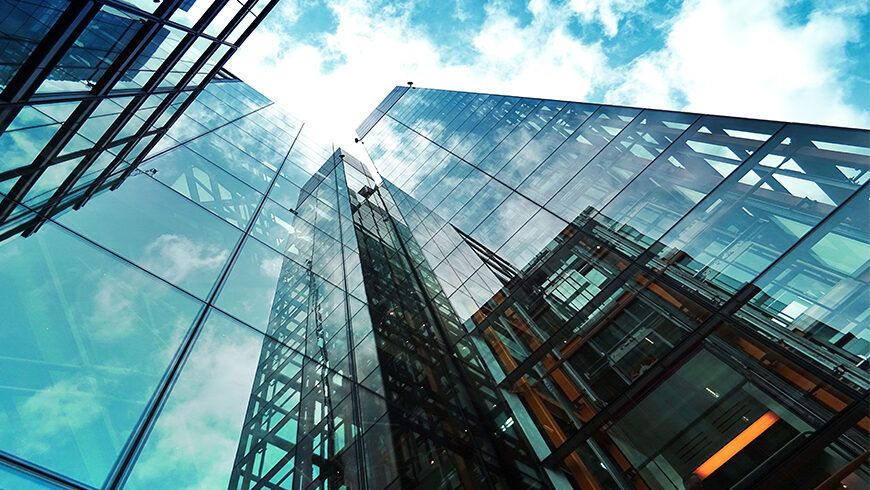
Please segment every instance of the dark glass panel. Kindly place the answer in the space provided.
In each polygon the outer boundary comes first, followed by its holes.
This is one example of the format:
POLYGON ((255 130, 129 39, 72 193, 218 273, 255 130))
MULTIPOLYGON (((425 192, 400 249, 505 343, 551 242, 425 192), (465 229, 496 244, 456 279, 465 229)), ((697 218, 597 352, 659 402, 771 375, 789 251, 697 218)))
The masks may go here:
POLYGON ((143 23, 135 16, 104 5, 60 61, 54 67, 46 80, 40 86, 36 92, 66 92, 89 91, 103 75, 141 27, 143 23))
POLYGON ((4 89, 17 71, 30 55, 63 11, 68 6, 67 2, 59 0, 41 0, 33 1, 3 0, 0 5, 0 57, 0 90, 4 89))

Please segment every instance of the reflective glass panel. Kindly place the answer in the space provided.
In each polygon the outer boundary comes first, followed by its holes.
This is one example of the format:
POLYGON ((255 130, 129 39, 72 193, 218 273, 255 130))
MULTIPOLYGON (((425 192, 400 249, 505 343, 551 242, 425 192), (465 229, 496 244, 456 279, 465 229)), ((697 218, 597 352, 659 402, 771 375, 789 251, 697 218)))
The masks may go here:
POLYGON ((93 198, 81 212, 74 211, 63 214, 58 221, 157 275, 202 298, 206 297, 226 261, 241 232, 147 176, 139 174, 129 178, 118 191, 103 193, 93 198))
POLYGON ((253 187, 261 192, 265 192, 275 172, 264 165, 259 161, 213 132, 193 140, 185 145, 210 161, 253 187))
POLYGON ((89 91, 102 76, 127 45, 143 24, 140 20, 126 13, 105 5, 89 24, 59 62, 55 66, 46 80, 40 86, 36 92, 62 92, 89 91))
POLYGON ((29 238, 16 237, 0 244, 0 274, 4 288, 0 301, 4 328, 0 329, 0 446, 11 453, 96 487, 100 487, 200 307, 200 303, 135 268, 120 261, 49 222, 29 238))
POLYGON ((63 11, 68 6, 67 2, 59 0, 44 0, 24 2, 17 0, 1 0, 0 9, 3 13, 0 17, 0 60, 0 90, 4 89, 19 68, 27 59, 63 11))
POLYGON ((754 152, 758 149, 771 134, 782 126, 778 123, 707 116, 702 118, 665 152, 654 160, 604 207, 595 220, 623 237, 616 245, 628 253, 635 254, 659 238, 754 152))
POLYGON ((801 242, 754 283, 762 290, 740 312, 760 325, 771 325, 773 329, 787 328, 815 342, 829 343, 854 355, 859 359, 866 359, 870 350, 870 331, 867 320, 870 313, 870 300, 867 271, 870 266, 870 233, 867 226, 867 218, 870 214, 870 188, 865 187, 801 242))
POLYGON ((216 305, 234 316, 263 331, 267 331, 271 317, 275 317, 275 321, 280 321, 282 303, 276 301, 284 291, 293 291, 295 287, 307 288, 308 276, 304 267, 283 256, 255 239, 247 238, 216 301, 216 305), (273 314, 273 305, 276 309, 273 314))
POLYGON ((140 168, 147 171, 156 170, 153 177, 200 205, 220 216, 236 226, 243 229, 247 225, 263 196, 243 182, 184 146, 180 146, 143 162, 140 168))
MULTIPOLYGON (((125 487, 133 489, 170 488, 226 488, 232 479, 237 479, 238 456, 244 455, 243 431, 261 411, 263 403, 287 401, 291 402, 285 409, 293 408, 293 400, 298 401, 298 389, 282 384, 283 390, 275 390, 283 375, 290 379, 299 371, 300 358, 293 363, 293 353, 287 348, 213 310, 198 336, 188 359, 139 456, 125 487), (262 398, 253 398, 258 393, 262 398)), ((292 447, 296 436, 285 429, 279 433, 292 447)), ((268 413, 286 404, 277 403, 268 413)))
POLYGON ((789 125, 733 172, 676 226, 660 240, 668 247, 658 254, 666 260, 674 259, 669 271, 681 280, 692 282, 704 281, 727 293, 733 293, 753 279, 856 190, 860 185, 848 177, 841 169, 860 167, 861 151, 870 155, 870 145, 865 132, 795 125, 789 125), (827 145, 840 145, 835 150, 827 145))

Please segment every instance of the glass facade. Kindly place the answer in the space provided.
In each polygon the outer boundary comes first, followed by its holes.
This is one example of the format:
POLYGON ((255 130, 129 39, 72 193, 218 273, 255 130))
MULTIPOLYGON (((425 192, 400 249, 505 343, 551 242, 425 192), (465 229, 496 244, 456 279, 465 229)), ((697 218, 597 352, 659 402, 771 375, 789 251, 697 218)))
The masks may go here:
POLYGON ((361 125, 358 135, 377 173, 342 149, 312 140, 299 121, 221 68, 275 0, 51 1, 7 2, 0 20, 0 451, 0 488, 214 488, 251 489, 546 488, 569 489, 861 488, 867 485, 870 245, 870 135, 867 131, 517 97, 396 87, 361 125))
MULTIPOLYGON (((0 237, 32 233, 45 223, 45 219, 68 207, 80 207, 98 192, 116 186, 127 178, 212 80, 234 78, 221 67, 278 0, 98 0, 2 0, 0 19, 0 155, 0 237)), ((241 116, 230 110, 212 120, 197 119, 205 114, 187 112, 196 122, 181 121, 187 130, 198 135, 207 126, 241 116)), ((219 90, 202 98, 224 95, 219 90)))
POLYGON ((483 94, 396 87, 357 130, 379 173, 378 193, 389 195, 407 228, 400 241, 419 250, 416 268, 431 276, 444 305, 462 323, 451 343, 473 346, 487 378, 495 382, 538 465, 550 473, 547 485, 581 488, 865 488, 870 482, 867 460, 870 335, 868 291, 870 191, 870 131, 483 94))
POLYGON ((10 234, 0 243, 1 279, 9 291, 0 297, 5 327, 0 330, 0 414, 0 488, 338 488, 547 487, 552 479, 516 424, 510 403, 489 374, 477 346, 468 342, 462 324, 415 243, 399 209, 356 158, 307 137, 301 124, 240 81, 212 80, 116 191, 95 194, 81 210, 68 207, 45 218, 38 231, 10 234))

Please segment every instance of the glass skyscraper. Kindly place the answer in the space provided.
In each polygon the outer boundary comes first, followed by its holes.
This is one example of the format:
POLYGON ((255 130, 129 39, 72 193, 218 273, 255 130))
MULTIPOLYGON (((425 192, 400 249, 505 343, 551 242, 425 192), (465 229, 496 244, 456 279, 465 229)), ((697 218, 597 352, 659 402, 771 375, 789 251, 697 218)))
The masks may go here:
POLYGON ((265 488, 269 489, 496 488, 860 488, 870 482, 867 466, 870 242, 870 131, 397 86, 361 125, 356 153, 368 152, 377 173, 343 149, 311 139, 303 124, 221 67, 276 1, 224 0, 6 1, 0 25, 0 488, 265 488))
POLYGON ((382 179, 378 193, 390 196, 409 254, 439 287, 429 298, 463 323, 449 340, 458 348, 475 348, 490 381, 494 381, 509 410, 509 418, 548 475, 547 485, 587 488, 860 488, 868 485, 868 394, 870 242, 867 221, 870 216, 870 131, 516 97, 396 87, 357 130, 382 179))

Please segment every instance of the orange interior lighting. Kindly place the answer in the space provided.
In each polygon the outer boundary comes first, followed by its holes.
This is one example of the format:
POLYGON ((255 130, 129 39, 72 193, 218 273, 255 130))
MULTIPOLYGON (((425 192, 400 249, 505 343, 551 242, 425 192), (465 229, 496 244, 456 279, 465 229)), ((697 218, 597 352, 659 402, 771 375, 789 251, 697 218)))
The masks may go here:
POLYGON ((771 411, 768 411, 743 431, 735 437, 706 461, 697 468, 693 473, 702 480, 710 475, 774 424, 780 418, 771 411))

